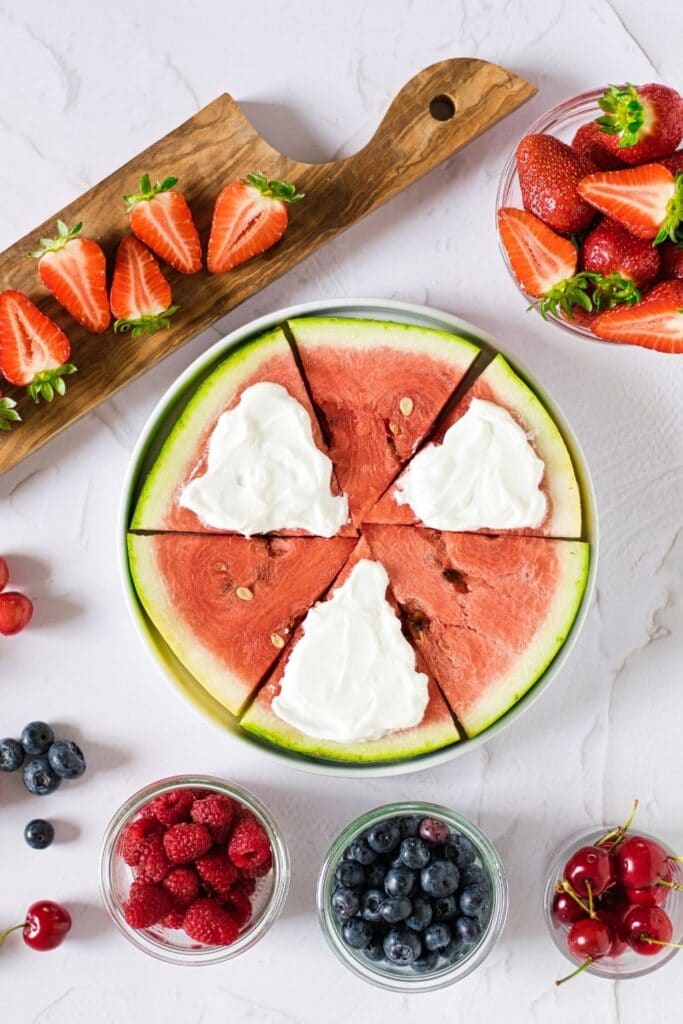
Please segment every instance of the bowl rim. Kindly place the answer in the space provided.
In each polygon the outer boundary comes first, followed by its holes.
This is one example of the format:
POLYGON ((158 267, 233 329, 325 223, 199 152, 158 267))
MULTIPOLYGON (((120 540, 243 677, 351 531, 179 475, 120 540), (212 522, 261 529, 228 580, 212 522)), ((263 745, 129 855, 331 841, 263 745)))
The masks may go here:
POLYGON ((550 398, 519 358, 508 353, 490 333, 453 314, 421 304, 378 298, 346 298, 314 300, 285 307, 248 321, 211 345, 171 383, 149 414, 131 454, 123 482, 116 527, 119 571, 126 605, 136 630, 160 675, 197 714, 279 764, 321 775, 340 777, 374 777, 402 775, 438 766, 473 751, 499 734, 536 701, 565 664, 584 625, 594 592, 599 554, 599 534, 595 491, 582 447, 559 406, 550 398), (283 321, 308 316, 334 316, 390 320, 452 332, 504 356, 514 371, 533 389, 546 407, 568 446, 581 492, 583 521, 582 536, 590 545, 589 568, 581 604, 565 642, 543 674, 516 704, 486 730, 474 738, 404 761, 353 764, 317 760, 265 742, 241 729, 233 717, 198 684, 177 660, 147 618, 136 593, 129 567, 126 541, 130 512, 135 502, 137 480, 151 448, 173 406, 187 400, 186 392, 200 382, 234 346, 280 325, 283 321))

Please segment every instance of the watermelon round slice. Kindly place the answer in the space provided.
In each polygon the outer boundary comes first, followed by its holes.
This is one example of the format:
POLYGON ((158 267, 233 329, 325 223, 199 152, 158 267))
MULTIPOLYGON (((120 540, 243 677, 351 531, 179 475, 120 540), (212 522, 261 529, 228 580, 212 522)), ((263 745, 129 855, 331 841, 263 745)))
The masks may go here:
POLYGON ((358 319, 309 317, 289 322, 312 397, 327 431, 327 440, 341 489, 348 495, 351 519, 357 527, 430 430, 437 417, 480 351, 475 345, 451 333, 401 324, 358 319))
MULTIPOLYGON (((281 683, 289 657, 304 634, 306 619, 297 629, 292 642, 249 708, 241 719, 241 725, 245 730, 273 743, 299 753, 325 760, 355 762, 382 762, 410 758, 444 747, 457 741, 460 737, 448 707, 432 678, 428 678, 428 702, 422 719, 417 726, 390 732, 378 739, 344 743, 314 737, 301 731, 279 717, 273 706, 274 699, 281 693, 281 683)), ((326 596, 327 600, 347 582, 353 569, 361 559, 374 559, 366 541, 361 539, 343 570, 326 596)), ((389 588, 385 597, 398 617, 399 609, 389 588)), ((416 669, 428 675, 420 654, 416 651, 416 669)))
POLYGON ((480 734, 506 713, 539 679, 560 650, 578 613, 587 581, 589 566, 589 546, 583 542, 522 536, 449 533, 415 527, 368 525, 363 530, 374 556, 386 567, 395 597, 403 611, 406 624, 427 667, 437 681, 459 723, 470 737, 480 734))
MULTIPOLYGON (((193 511, 178 504, 180 495, 188 481, 205 473, 208 441, 221 414, 237 405, 243 392, 252 385, 263 381, 279 384, 309 413, 315 442, 322 451, 326 451, 319 424, 287 339, 282 330, 276 329, 233 350, 200 386, 184 408, 164 444, 142 487, 130 524, 131 530, 209 533, 229 532, 215 529, 201 521, 193 511)), ((350 524, 340 530, 341 534, 356 535, 350 524)), ((330 482, 333 493, 340 493, 335 477, 330 482)), ((283 530, 283 535, 306 531, 283 530)))
POLYGON ((230 712, 237 715, 289 641, 298 622, 334 579, 355 545, 354 538, 245 538, 237 536, 170 534, 128 535, 129 565, 136 591, 148 616, 169 647, 203 687, 230 712))
MULTIPOLYGON (((539 525, 533 528, 517 529, 509 532, 561 538, 580 538, 582 534, 582 518, 581 495, 571 456, 559 429, 539 398, 513 370, 502 356, 498 354, 466 393, 444 417, 430 443, 439 445, 448 429, 467 412, 474 397, 505 408, 526 433, 532 447, 545 466, 541 487, 546 497, 547 509, 545 517, 539 525)), ((396 489, 401 479, 400 475, 365 517, 365 522, 371 523, 424 525, 408 504, 399 504, 396 500, 396 489)))

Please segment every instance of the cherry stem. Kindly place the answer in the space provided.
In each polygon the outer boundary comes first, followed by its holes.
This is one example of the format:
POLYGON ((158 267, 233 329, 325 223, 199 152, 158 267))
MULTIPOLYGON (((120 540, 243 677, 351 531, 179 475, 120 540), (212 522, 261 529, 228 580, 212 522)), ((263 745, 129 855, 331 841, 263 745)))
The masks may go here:
POLYGON ((575 977, 585 970, 590 966, 594 959, 593 957, 589 957, 576 969, 568 975, 560 979, 555 981, 556 986, 559 986, 575 977))
POLYGON ((672 861, 679 862, 683 862, 683 855, 680 855, 676 856, 672 855, 667 857, 667 859, 672 861))
POLYGON ((11 927, 0 934, 0 944, 2 944, 5 940, 11 933, 20 929, 24 928, 26 922, 22 922, 11 927))
POLYGON ((593 900, 592 887, 589 880, 586 880, 586 887, 588 891, 588 900, 589 916, 593 919, 595 915, 594 910, 594 904, 593 900))
POLYGON ((607 842, 614 837, 618 837, 613 846, 617 846, 624 838, 632 824, 639 805, 639 800, 635 799, 629 816, 626 822, 623 826, 619 826, 613 829, 597 841, 594 845, 600 846, 607 842))
POLYGON ((589 917, 595 917, 595 916, 590 907, 585 904, 571 886, 567 880, 563 879, 558 884, 558 889, 567 893, 581 908, 589 917))
POLYGON ((679 891, 683 891, 683 884, 661 879, 655 885, 660 886, 673 890, 679 891))
POLYGON ((645 935, 640 935, 639 937, 640 941, 664 947, 670 947, 679 949, 683 949, 683 943, 674 943, 656 939, 645 935))

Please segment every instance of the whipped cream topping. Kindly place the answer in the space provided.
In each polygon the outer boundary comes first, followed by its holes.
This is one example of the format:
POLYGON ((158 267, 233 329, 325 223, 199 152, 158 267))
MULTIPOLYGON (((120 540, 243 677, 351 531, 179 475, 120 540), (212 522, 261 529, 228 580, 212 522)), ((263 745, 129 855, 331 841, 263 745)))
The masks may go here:
POLYGON ((526 434, 506 409, 491 402, 474 398, 465 414, 448 429, 440 445, 430 443, 415 457, 397 484, 395 498, 398 504, 407 504, 426 526, 436 529, 455 531, 538 527, 546 516, 547 500, 540 487, 545 471, 544 463, 536 454, 526 434))
POLYGON ((332 537, 348 519, 348 502, 346 496, 334 495, 331 489, 333 468, 330 458, 315 445, 309 412, 278 383, 260 382, 245 389, 237 406, 221 414, 209 440, 206 473, 187 482, 180 496, 179 504, 195 513, 204 525, 248 535, 286 529, 300 529, 325 537, 332 537))
POLYGON ((273 711, 283 720, 309 736, 346 743, 375 740, 390 732, 415 726, 422 720, 428 701, 428 677, 416 670, 415 653, 403 635, 399 619, 386 599, 387 573, 380 563, 363 558, 356 565, 346 581, 332 596, 309 611, 303 623, 303 634, 291 653, 281 681, 281 691, 272 704, 273 711))

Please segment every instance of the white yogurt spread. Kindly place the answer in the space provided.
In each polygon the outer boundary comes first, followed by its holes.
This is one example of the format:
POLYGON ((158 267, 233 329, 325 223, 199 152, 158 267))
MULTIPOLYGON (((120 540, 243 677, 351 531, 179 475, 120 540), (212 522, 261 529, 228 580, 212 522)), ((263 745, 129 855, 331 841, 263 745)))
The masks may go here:
POLYGON ((415 726, 422 720, 428 701, 428 677, 416 670, 415 654, 402 633, 399 619, 385 597, 388 580, 387 572, 380 563, 362 558, 353 569, 348 579, 330 598, 311 609, 304 620, 303 635, 292 651, 281 682, 281 693, 273 700, 272 709, 283 720, 309 736, 346 743, 375 740, 390 732, 415 726))
POLYGON ((546 513, 547 501, 540 487, 545 469, 524 432, 507 410, 491 402, 474 398, 467 412, 448 429, 441 444, 429 444, 415 457, 397 484, 395 498, 398 504, 407 504, 426 526, 436 529, 455 531, 536 527, 542 523, 546 513))
POLYGON ((179 504, 195 513, 204 525, 248 535, 286 529, 300 529, 325 537, 332 537, 348 519, 348 502, 346 496, 333 495, 331 488, 333 466, 329 457, 315 445, 309 412, 278 383, 260 382, 245 389, 237 406, 221 415, 209 439, 206 473, 188 482, 180 495, 179 504))

